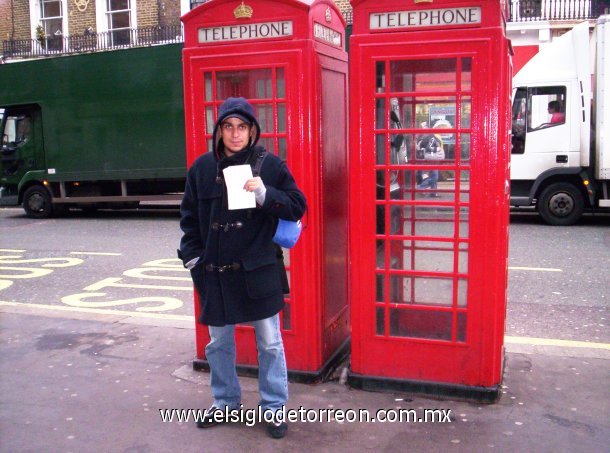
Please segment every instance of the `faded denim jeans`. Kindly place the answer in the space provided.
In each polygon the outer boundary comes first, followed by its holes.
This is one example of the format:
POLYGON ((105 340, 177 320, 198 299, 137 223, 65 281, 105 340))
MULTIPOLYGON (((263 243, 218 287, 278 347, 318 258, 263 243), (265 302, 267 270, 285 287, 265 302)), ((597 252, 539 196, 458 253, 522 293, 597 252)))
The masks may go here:
MULTIPOLYGON (((255 329, 256 341, 258 353, 260 406, 265 411, 276 411, 286 404, 288 397, 287 370, 284 350, 279 321, 279 313, 271 317, 250 323, 255 329)), ((211 342, 205 347, 206 357, 210 366, 212 396, 214 400, 214 405, 220 408, 228 407, 233 410, 239 408, 241 401, 241 390, 236 371, 235 325, 227 325, 222 327, 208 326, 211 342)))

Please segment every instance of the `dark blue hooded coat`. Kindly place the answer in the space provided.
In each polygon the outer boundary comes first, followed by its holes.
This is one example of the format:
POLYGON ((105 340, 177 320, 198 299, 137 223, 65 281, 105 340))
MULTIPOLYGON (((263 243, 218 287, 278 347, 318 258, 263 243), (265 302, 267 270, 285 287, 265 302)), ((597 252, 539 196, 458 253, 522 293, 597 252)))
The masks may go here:
POLYGON ((244 98, 229 98, 221 105, 213 136, 214 151, 203 154, 196 160, 188 171, 184 197, 181 206, 181 228, 184 234, 180 246, 180 256, 185 264, 198 257, 197 265, 191 269, 191 275, 200 298, 201 310, 200 322, 207 325, 220 326, 264 319, 277 313, 284 307, 281 274, 276 255, 276 248, 272 240, 278 219, 299 220, 306 210, 306 201, 284 161, 268 153, 260 170, 260 175, 266 188, 265 204, 254 209, 227 210, 227 193, 222 170, 228 166, 248 163, 254 168, 257 157, 265 149, 255 146, 261 132, 251 105, 244 98), (226 158, 219 128, 223 120, 230 117, 238 117, 252 124, 254 131, 250 145, 244 150, 226 158))

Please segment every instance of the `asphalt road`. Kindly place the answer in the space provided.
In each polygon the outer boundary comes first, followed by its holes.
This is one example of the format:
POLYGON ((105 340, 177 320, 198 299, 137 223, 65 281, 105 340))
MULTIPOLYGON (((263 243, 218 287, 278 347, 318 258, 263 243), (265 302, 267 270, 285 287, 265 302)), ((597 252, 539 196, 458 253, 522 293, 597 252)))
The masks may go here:
POLYGON ((507 335, 599 342, 610 343, 610 330, 608 326, 610 300, 610 215, 585 216, 579 224, 567 227, 547 226, 535 213, 511 214, 510 230, 507 335))
MULTIPOLYGON (((67 310, 89 309, 153 314, 186 321, 192 319, 193 301, 189 274, 176 258, 176 250, 180 237, 177 210, 100 211, 92 215, 74 211, 69 217, 41 220, 27 219, 20 208, 0 208, 0 302, 62 307, 67 310)), ((555 227, 544 225, 536 214, 514 212, 511 216, 510 237, 508 304, 506 334, 515 337, 530 337, 610 343, 610 330, 608 326, 610 290, 610 215, 586 216, 580 224, 569 227, 555 227)))
POLYGON ((70 216, 40 220, 27 219, 19 209, 0 209, 0 301, 124 311, 146 313, 171 314, 186 317, 193 315, 193 300, 190 276, 175 255, 180 238, 179 216, 176 210, 118 211, 102 211, 92 214, 73 211, 70 216))

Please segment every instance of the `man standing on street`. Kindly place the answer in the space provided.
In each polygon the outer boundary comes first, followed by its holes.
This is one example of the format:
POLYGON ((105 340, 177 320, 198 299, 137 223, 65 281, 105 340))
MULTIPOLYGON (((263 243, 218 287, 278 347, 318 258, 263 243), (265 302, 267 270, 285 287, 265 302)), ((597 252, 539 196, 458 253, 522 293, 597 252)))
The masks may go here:
MULTIPOLYGON (((213 134, 214 149, 198 158, 188 171, 185 193, 181 206, 181 228, 183 232, 179 254, 191 274, 196 289, 200 297, 201 315, 198 321, 208 326, 211 341, 205 350, 210 369, 213 403, 203 419, 197 422, 198 427, 206 428, 219 423, 221 412, 240 408, 241 392, 235 368, 235 324, 244 323, 254 325, 258 352, 260 405, 264 413, 276 413, 288 400, 287 370, 278 314, 284 306, 282 278, 283 268, 278 265, 275 245, 272 240, 278 219, 299 220, 306 210, 305 197, 298 187, 285 162, 256 145, 260 135, 260 128, 251 105, 245 98, 229 98, 220 106, 213 134), (243 189, 255 194, 256 208, 229 210, 227 191, 223 170, 233 165, 249 165, 256 170, 257 159, 263 159, 259 174, 247 180, 243 189)), ((285 437, 287 426, 286 422, 275 420, 267 425, 268 433, 275 438, 285 437)))

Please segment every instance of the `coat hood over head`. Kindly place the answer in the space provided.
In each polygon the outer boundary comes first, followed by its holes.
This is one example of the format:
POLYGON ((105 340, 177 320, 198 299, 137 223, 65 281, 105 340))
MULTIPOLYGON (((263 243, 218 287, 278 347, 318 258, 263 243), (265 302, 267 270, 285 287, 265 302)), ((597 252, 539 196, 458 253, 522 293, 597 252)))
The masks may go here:
POLYGON ((253 106, 244 97, 229 97, 220 106, 218 112, 218 117, 214 127, 213 138, 215 157, 220 160, 223 156, 222 149, 223 149, 222 136, 219 129, 225 119, 233 117, 238 118, 247 123, 252 127, 253 133, 246 149, 252 149, 256 144, 260 137, 260 127, 255 115, 253 106))

